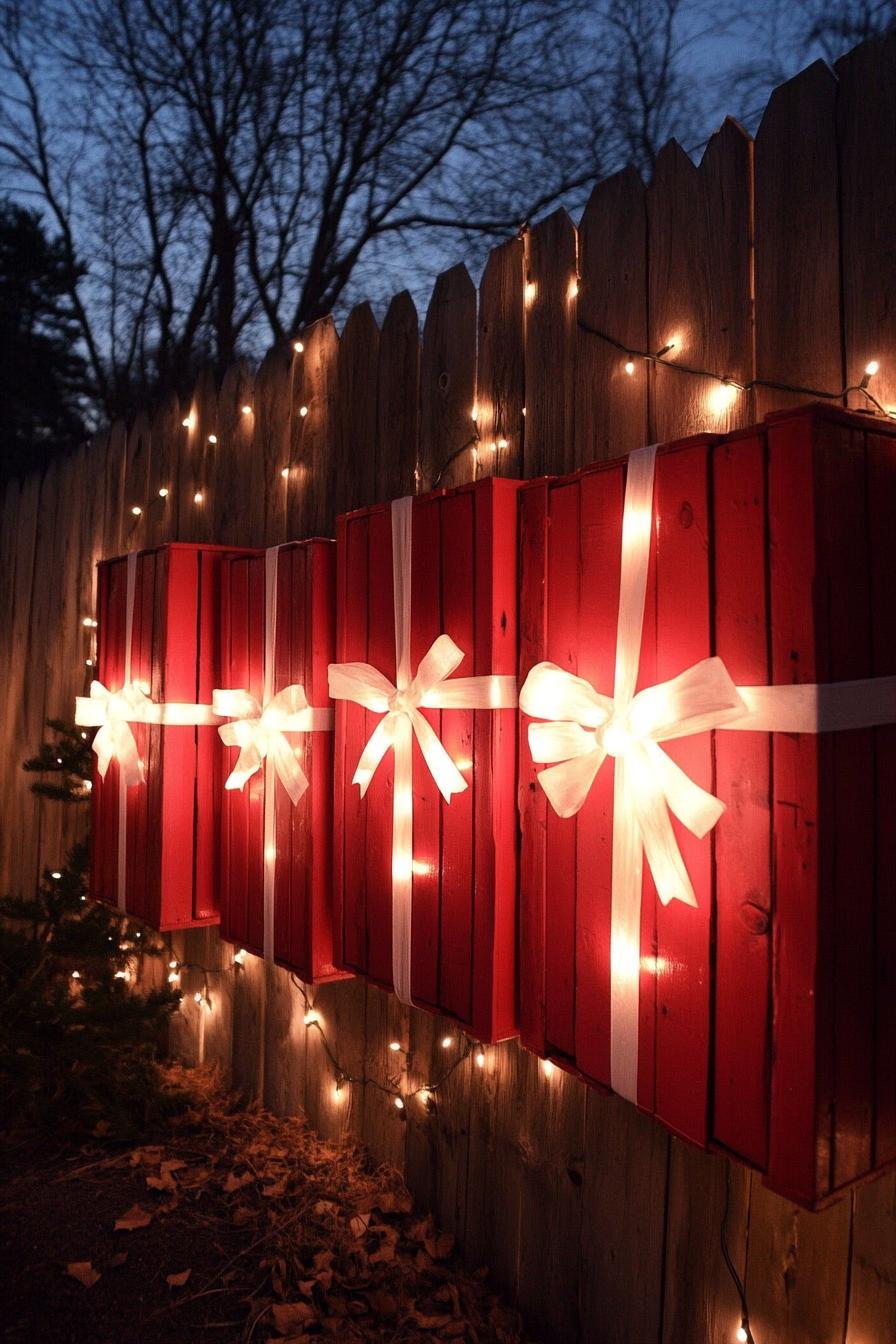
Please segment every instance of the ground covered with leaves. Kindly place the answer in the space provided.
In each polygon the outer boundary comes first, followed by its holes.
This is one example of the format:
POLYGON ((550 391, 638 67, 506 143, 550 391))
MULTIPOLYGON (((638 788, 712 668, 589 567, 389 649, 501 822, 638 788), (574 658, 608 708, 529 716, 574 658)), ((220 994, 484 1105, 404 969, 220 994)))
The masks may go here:
POLYGON ((319 1141, 301 1117, 280 1118, 258 1109, 244 1110, 207 1074, 167 1068, 166 1083, 178 1097, 189 1091, 192 1103, 140 1146, 111 1148, 98 1141, 85 1148, 55 1146, 28 1133, 7 1134, 0 1146, 0 1251, 4 1283, 4 1338, 13 1341, 86 1341, 104 1344, 130 1339, 142 1344, 205 1339, 214 1343, 312 1340, 418 1342, 444 1339, 464 1344, 525 1344, 518 1314, 491 1290, 484 1275, 464 1271, 450 1237, 437 1231, 429 1217, 415 1214, 400 1175, 387 1167, 371 1171, 361 1150, 351 1144, 336 1147, 319 1141))

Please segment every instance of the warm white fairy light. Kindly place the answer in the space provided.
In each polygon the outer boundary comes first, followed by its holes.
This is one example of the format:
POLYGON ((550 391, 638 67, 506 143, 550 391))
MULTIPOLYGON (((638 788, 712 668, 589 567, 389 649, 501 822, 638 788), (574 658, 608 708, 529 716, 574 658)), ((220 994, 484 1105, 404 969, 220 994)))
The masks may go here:
POLYGON ((393 1052, 399 1052, 402 1048, 400 1042, 396 1040, 389 1041, 389 1050, 393 1052))
POLYGON ((253 409, 251 405, 247 403, 242 405, 241 409, 241 413, 245 416, 251 415, 253 409))
POLYGON ((578 278, 573 278, 570 282, 568 290, 568 298, 573 301, 578 295, 579 289, 578 278))
POLYGON ((81 973, 77 970, 71 971, 71 979, 76 980, 76 981, 81 979, 81 973))
POLYGON ((169 984, 174 985, 178 984, 180 979, 180 972, 176 970, 173 970, 168 973, 167 979, 169 984))
POLYGON ((475 1063, 479 1068, 484 1068, 486 1058, 484 1050, 480 1047, 477 1051, 474 1057, 475 1063))
POLYGON ((284 466, 281 470, 281 477, 287 480, 290 474, 290 470, 288 466, 284 466))
POLYGON ((508 440, 505 438, 499 438, 497 441, 497 447, 500 449, 506 449, 508 446, 508 440))
POLYGON ((169 489, 166 487, 161 487, 158 492, 159 497, 163 499, 167 498, 169 494, 169 489))
POLYGON ((198 505, 202 504, 203 500, 203 491, 197 491, 194 495, 194 503, 198 505))
POLYGON ((130 972, 127 970, 120 970, 115 973, 114 978, 123 980, 124 981, 130 981, 130 972))
POLYGON ((304 1014, 304 1023, 308 1028, 312 1025, 320 1023, 320 1017, 317 1011, 310 1007, 304 1014))
POLYGON ((50 875, 52 879, 56 880, 60 880, 62 876, 61 871, 55 870, 50 875))
POLYGON ((723 380, 709 392, 709 404, 712 411, 719 415, 726 413, 737 399, 737 387, 730 382, 723 380))
POLYGON ((555 1067, 556 1067, 552 1061, 548 1059, 541 1060, 542 1071, 545 1077, 550 1078, 555 1071, 555 1067))
POLYGON ((85 661, 85 666, 91 668, 94 666, 94 662, 92 658, 86 658, 85 661))
POLYGON ((471 418, 475 424, 479 417, 479 407, 477 403, 474 403, 471 409, 471 418))
POLYGON ((233 961, 236 966, 244 966, 247 956, 247 952, 245 948, 241 948, 234 954, 233 961))
POLYGON ((341 1103, 346 1099, 347 1091, 342 1080, 337 1080, 333 1088, 333 1098, 336 1102, 341 1103))
POLYGON ((530 306, 535 300, 537 289, 536 285, 534 281, 530 281, 526 283, 524 293, 524 298, 526 306, 530 306))
POLYGON ((749 1332, 744 1322, 743 1321, 736 1331, 735 1338, 738 1342, 738 1344, 746 1344, 749 1339, 749 1332))
POLYGON ((399 1110, 404 1110, 405 1104, 403 1098, 399 1096, 395 1096, 394 1101, 395 1108, 399 1110))
POLYGON ((304 343, 300 340, 296 340, 293 344, 293 348, 296 353, 303 353, 304 349, 304 343))
POLYGON ((217 435, 211 432, 207 437, 207 441, 211 444, 215 444, 218 442, 217 435))
POLYGON ((139 517, 142 513, 142 509, 140 505, 136 505, 131 508, 131 512, 135 517, 139 517))
POLYGON ((625 373, 629 376, 633 376, 635 372, 635 364, 633 360, 630 359, 625 362, 624 369, 625 373))
POLYGON ((302 405, 299 409, 299 413, 302 418, 305 418, 308 414, 308 405, 302 405))
POLYGON ((195 416, 191 411, 182 421, 182 426, 190 431, 195 426, 195 416))
POLYGON ((860 390, 867 390, 871 378, 878 374, 881 365, 877 359, 872 359, 865 367, 863 376, 859 385, 860 390))
POLYGON ((82 622, 82 625, 86 628, 96 628, 98 623, 94 618, 89 617, 85 617, 82 622))
POLYGON ((454 1042, 454 1038, 449 1035, 445 1035, 441 1041, 441 1045, 443 1049, 447 1049, 451 1047, 454 1042))

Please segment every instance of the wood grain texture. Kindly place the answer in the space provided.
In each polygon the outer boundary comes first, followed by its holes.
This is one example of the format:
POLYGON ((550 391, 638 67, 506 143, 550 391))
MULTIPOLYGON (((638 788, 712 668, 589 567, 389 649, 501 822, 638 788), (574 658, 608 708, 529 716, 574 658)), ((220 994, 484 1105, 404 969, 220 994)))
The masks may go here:
POLYGON ((709 370, 747 384, 752 376, 750 213, 752 144, 744 132, 730 119, 710 141, 699 168, 674 140, 658 156, 654 178, 646 193, 649 235, 649 318, 648 349, 655 353, 673 341, 675 347, 652 369, 652 440, 663 442, 701 431, 718 432, 751 422, 751 398, 740 393, 727 405, 718 380, 686 373, 673 367, 676 363, 709 370))
POLYGON ((352 310, 345 324, 340 341, 336 386, 335 431, 332 488, 332 504, 337 514, 375 502, 377 415, 377 387, 379 344, 379 332, 370 305, 364 302, 352 310))
POLYGON ((335 517, 332 492, 335 421, 336 378, 339 343, 332 318, 324 318, 312 325, 304 335, 302 398, 298 414, 303 419, 301 459, 297 465, 296 489, 303 493, 305 501, 300 514, 302 525, 298 539, 313 535, 332 536, 335 517), (305 418, 301 416, 302 405, 308 410, 305 418))
POLYGON ((525 360, 526 412, 524 473, 528 478, 548 471, 561 473, 574 467, 573 439, 575 402, 574 392, 576 339, 577 243, 575 227, 565 210, 558 210, 532 228, 527 237, 526 260, 526 349, 525 360))
POLYGON ((415 492, 419 445, 420 332, 417 310, 408 291, 402 291, 390 301, 380 334, 376 400, 377 416, 374 494, 376 500, 386 500, 415 492))
POLYGON ((896 1340, 896 1174, 889 1174, 862 1187, 853 1194, 852 1242, 851 1246, 848 1319, 845 1344, 894 1344, 896 1340))
MULTIPOLYGON (((837 393, 842 386, 840 313, 838 169, 836 135, 836 79, 824 62, 817 62, 773 92, 756 135, 754 163, 756 374, 760 379, 837 393)), ((757 387, 755 403, 756 419, 775 409, 805 401, 805 395, 757 387)))
POLYGON ((421 362, 421 432, 420 449, 421 491, 436 485, 454 485, 471 478, 470 455, 476 443, 475 425, 472 419, 475 397, 476 343, 476 292, 465 266, 458 265, 443 273, 436 280, 424 323, 421 362))
POLYGON ((525 393, 525 320, 524 311, 525 251, 522 239, 514 239, 493 249, 489 254, 479 287, 478 336, 478 360, 476 394, 478 414, 477 426, 481 439, 478 454, 479 474, 517 477, 522 473, 525 393))
POLYGON ((645 187, 636 169, 628 168, 596 184, 579 225, 579 279, 576 346, 574 461, 577 466, 622 455, 648 443, 648 371, 646 363, 635 358, 633 374, 626 373, 627 354, 585 327, 594 328, 630 350, 647 349, 647 251, 645 187))
MULTIPOLYGON (((839 81, 837 108, 837 136, 840 162, 841 258, 843 289, 843 328, 846 384, 858 383, 869 360, 880 360, 881 370, 871 381, 870 390, 891 411, 896 403, 896 362, 892 355, 896 333, 896 307, 892 298, 896 287, 896 142, 893 131, 896 120, 896 32, 887 37, 866 43, 838 61, 835 68, 839 81)), ((868 410, 868 401, 859 393, 851 393, 847 404, 868 410)))

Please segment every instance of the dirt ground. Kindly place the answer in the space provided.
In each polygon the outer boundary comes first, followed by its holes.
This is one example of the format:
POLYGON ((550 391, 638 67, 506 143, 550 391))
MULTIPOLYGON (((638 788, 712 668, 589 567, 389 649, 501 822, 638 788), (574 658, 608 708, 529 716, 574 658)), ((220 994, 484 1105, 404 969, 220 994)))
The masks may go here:
POLYGON ((99 1140, 83 1148, 21 1134, 0 1139, 0 1274, 2 1278, 2 1338, 17 1344, 119 1344, 123 1339, 148 1344, 185 1340, 225 1344, 273 1339, 405 1342, 451 1340, 463 1344, 526 1344, 519 1315, 491 1290, 484 1276, 465 1273, 450 1238, 437 1232, 430 1218, 415 1213, 399 1175, 390 1169, 368 1170, 361 1151, 350 1145, 337 1148, 317 1140, 302 1120, 238 1109, 209 1076, 172 1071, 172 1082, 197 1088, 193 1106, 138 1148, 110 1148, 99 1140))

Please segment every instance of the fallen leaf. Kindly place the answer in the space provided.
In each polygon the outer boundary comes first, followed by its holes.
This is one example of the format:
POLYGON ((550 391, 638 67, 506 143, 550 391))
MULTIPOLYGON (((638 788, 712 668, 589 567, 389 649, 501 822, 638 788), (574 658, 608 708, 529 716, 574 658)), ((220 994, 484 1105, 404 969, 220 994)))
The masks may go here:
POLYGON ((161 1176, 150 1175, 146 1177, 146 1183, 149 1188, 161 1191, 174 1191, 178 1189, 174 1178, 169 1171, 163 1170, 161 1176))
POLYGON ((66 1267, 67 1274, 76 1279, 86 1287, 91 1288, 101 1277, 100 1273, 96 1271, 90 1261, 69 1263, 66 1267))
POLYGON ((115 1221, 114 1230, 120 1230, 133 1231, 147 1226, 152 1222, 153 1214, 143 1209, 139 1204, 135 1204, 115 1221))
POLYGON ((326 1214, 338 1214, 339 1210, 338 1205, 332 1201, 326 1200, 319 1200, 314 1205, 312 1211, 315 1215, 322 1216, 326 1214))
POLYGON ((133 1150, 130 1156, 130 1165, 156 1165, 161 1161, 163 1150, 160 1146, 145 1146, 133 1150))
POLYGON ((275 1327, 280 1334, 286 1334, 307 1322, 316 1320, 316 1313, 310 1305, 304 1302, 294 1303, 275 1304, 271 1309, 275 1327))
POLYGON ((412 1321, 423 1329, 433 1330, 442 1328, 451 1323, 451 1317, 447 1315, 428 1315, 413 1309, 409 1313, 409 1317, 412 1321))
POLYGON ((367 1230, 371 1217, 370 1213, 354 1215, 351 1219, 349 1225, 350 1231, 354 1237, 359 1238, 364 1235, 367 1230))
POLYGON ((314 1254, 312 1263, 316 1271, 322 1271, 328 1270, 335 1257, 334 1251, 323 1250, 314 1254))
POLYGON ((225 1193, 231 1193, 242 1188, 254 1180, 252 1173, 247 1172, 240 1176, 236 1176, 232 1171, 225 1182, 223 1189, 225 1193))
POLYGON ((161 1162, 160 1169, 163 1174, 167 1172, 172 1172, 183 1169, 188 1165, 185 1161, 178 1159, 169 1159, 161 1162))
POLYGON ((186 1270, 166 1276, 166 1281, 170 1287, 179 1287, 184 1286, 190 1277, 192 1270, 188 1267, 186 1270))

